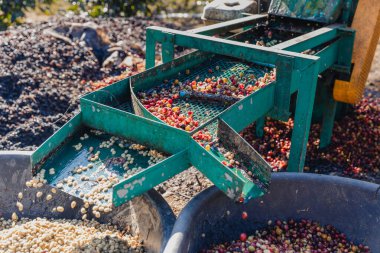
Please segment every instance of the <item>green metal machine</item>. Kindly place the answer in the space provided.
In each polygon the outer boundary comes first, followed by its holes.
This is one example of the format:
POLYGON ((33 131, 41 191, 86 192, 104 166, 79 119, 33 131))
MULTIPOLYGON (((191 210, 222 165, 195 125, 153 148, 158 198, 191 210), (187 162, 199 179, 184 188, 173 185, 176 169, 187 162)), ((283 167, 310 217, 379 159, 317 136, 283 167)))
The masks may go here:
POLYGON ((115 173, 116 183, 110 186, 113 206, 118 206, 161 183, 193 165, 231 198, 241 202, 264 195, 270 184, 270 166, 238 133, 252 123, 256 122, 258 136, 262 136, 262 129, 266 116, 283 121, 290 117, 291 97, 297 95, 294 113, 294 126, 287 171, 302 172, 316 93, 320 91, 322 99, 317 108, 323 115, 321 147, 328 145, 332 131, 336 102, 332 96, 332 82, 338 77, 344 80, 350 77, 355 31, 349 28, 357 2, 349 0, 312 0, 304 7, 301 0, 273 0, 268 15, 251 15, 235 20, 187 31, 181 31, 151 26, 147 30, 146 59, 146 71, 84 96, 80 99, 81 112, 72 119, 35 151, 32 157, 34 172, 48 171, 54 168, 55 173, 45 176, 45 181, 51 185, 83 199, 96 183, 90 180, 94 173, 91 168, 97 168, 97 173, 115 173), (148 100, 164 96, 169 90, 175 90, 174 101, 170 101, 165 110, 181 110, 181 114, 194 113, 192 120, 198 122, 188 129, 183 125, 172 124, 146 105, 148 100), (245 85, 233 88, 245 90, 264 78, 269 82, 239 96, 215 95, 206 88, 191 88, 194 80, 205 80, 229 87, 244 80, 245 85), (58 184, 68 177, 86 179, 75 190, 58 184), (174 60, 174 46, 180 46, 198 50, 174 60), (147 160, 145 146, 160 152, 160 159, 147 160), (161 43, 163 64, 155 66, 156 43, 161 43), (320 75, 332 76, 327 83, 317 82, 320 75), (267 79, 269 74, 275 72, 275 78, 267 79), (136 169, 129 170, 126 161, 136 169), (241 28, 239 34, 229 32, 241 28), (256 44, 266 44, 267 48, 256 44), (91 166, 85 165, 92 161, 91 166))

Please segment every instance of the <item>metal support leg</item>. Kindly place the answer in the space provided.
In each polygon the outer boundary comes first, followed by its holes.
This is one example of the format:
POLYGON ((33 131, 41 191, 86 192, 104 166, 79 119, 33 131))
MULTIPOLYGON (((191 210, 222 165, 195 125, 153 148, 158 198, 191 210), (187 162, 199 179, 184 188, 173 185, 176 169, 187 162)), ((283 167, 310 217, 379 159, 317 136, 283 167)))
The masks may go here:
POLYGON ((287 121, 290 115, 289 111, 291 96, 291 85, 295 82, 293 73, 294 69, 294 58, 283 56, 277 59, 276 66, 276 83, 275 90, 276 88, 275 99, 275 103, 273 111, 268 115, 272 118, 283 121, 287 121))
POLYGON ((174 58, 174 40, 175 42, 174 35, 169 33, 168 33, 166 34, 165 35, 165 40, 162 44, 162 62, 165 63, 166 63, 173 60, 174 58))
POLYGON ((156 46, 156 42, 153 35, 154 31, 153 31, 148 28, 146 32, 146 64, 145 68, 147 69, 151 68, 155 66, 155 62, 156 46))
POLYGON ((323 148, 327 147, 330 143, 333 130, 335 116, 337 103, 333 98, 332 90, 329 89, 329 87, 324 87, 324 91, 323 94, 324 98, 323 105, 323 119, 322 123, 319 148, 323 148))
POLYGON ((263 130, 265 122, 265 116, 261 117, 256 121, 256 136, 259 138, 263 137, 264 132, 263 130))
POLYGON ((304 162, 306 154, 312 115, 316 88, 317 84, 318 72, 318 64, 319 63, 315 62, 305 70, 301 74, 301 85, 298 91, 297 98, 293 131, 291 141, 291 147, 288 168, 287 170, 290 172, 303 172, 304 162))

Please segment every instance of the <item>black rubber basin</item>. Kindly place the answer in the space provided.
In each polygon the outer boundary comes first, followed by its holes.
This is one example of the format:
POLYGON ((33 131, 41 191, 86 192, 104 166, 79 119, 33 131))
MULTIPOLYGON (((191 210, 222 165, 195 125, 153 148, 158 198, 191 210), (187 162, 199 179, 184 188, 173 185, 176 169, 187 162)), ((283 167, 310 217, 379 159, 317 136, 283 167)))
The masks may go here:
POLYGON ((182 211, 177 220, 170 239, 165 249, 164 253, 191 252, 198 252, 203 249, 208 249, 212 244, 230 241, 238 239, 241 232, 252 233, 258 228, 267 227, 267 220, 274 220, 299 219, 304 218, 314 220, 324 225, 331 224, 341 231, 347 234, 348 238, 356 243, 363 243, 371 248, 372 252, 380 252, 380 185, 340 177, 312 174, 282 173, 272 174, 272 180, 269 193, 259 199, 255 199, 244 205, 233 202, 214 186, 205 190, 192 199, 182 211), (250 216, 245 221, 241 217, 242 211, 247 211, 250 216))
MULTIPOLYGON (((20 213, 15 205, 17 200, 17 193, 27 188, 24 183, 32 178, 31 168, 30 153, 26 152, 16 152, 0 151, 0 216, 9 219, 14 211, 21 217, 35 218, 38 217, 55 218, 80 219, 82 215, 79 208, 73 209, 70 208, 71 201, 75 200, 80 207, 83 203, 81 200, 59 190, 51 201, 45 201, 36 199, 36 191, 49 191, 51 187, 46 185, 38 189, 29 189, 24 192, 23 200, 24 210, 20 213), (55 212, 51 212, 52 208, 59 205, 65 207, 65 212, 61 213, 55 212)), ((129 225, 133 233, 140 233, 140 238, 144 240, 144 245, 148 252, 163 252, 164 248, 172 230, 175 220, 175 216, 167 202, 156 191, 152 190, 147 193, 130 201, 115 209, 110 213, 101 217, 100 222, 109 222, 117 226, 122 229, 129 225)))

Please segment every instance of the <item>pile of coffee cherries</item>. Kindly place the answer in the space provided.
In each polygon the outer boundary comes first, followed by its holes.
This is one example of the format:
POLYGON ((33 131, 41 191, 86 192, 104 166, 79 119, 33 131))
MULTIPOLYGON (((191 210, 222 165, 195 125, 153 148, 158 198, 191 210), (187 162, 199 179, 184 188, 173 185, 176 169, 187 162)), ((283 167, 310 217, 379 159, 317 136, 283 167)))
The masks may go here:
POLYGON ((293 220, 283 221, 278 220, 275 222, 269 221, 267 228, 259 230, 254 234, 249 236, 245 233, 242 233, 239 240, 221 244, 214 246, 212 249, 203 251, 205 253, 212 253, 243 252, 270 253, 274 252, 278 253, 283 252, 304 252, 317 253, 340 252, 351 252, 356 253, 360 252, 365 253, 371 251, 368 247, 361 244, 357 245, 347 239, 346 235, 330 225, 323 226, 316 222, 308 220, 303 220, 297 221, 293 220))
MULTIPOLYGON (((380 164, 380 98, 368 93, 352 110, 349 114, 335 122, 333 132, 331 143, 326 149, 319 149, 320 124, 313 124, 311 128, 307 150, 306 163, 305 171, 311 171, 319 173, 337 173, 338 175, 351 177, 371 181, 380 182, 380 178, 379 169, 377 165, 380 164), (322 164, 327 164, 323 168, 322 164)), ((252 125, 244 130, 241 134, 272 166, 274 171, 282 171, 286 169, 290 150, 292 129, 295 121, 291 118, 286 122, 267 120, 264 129, 264 135, 262 139, 255 136, 255 125, 252 125)))
POLYGON ((207 151, 210 151, 211 146, 215 140, 217 138, 213 138, 213 136, 211 132, 206 128, 200 130, 193 134, 192 138, 198 142, 201 146, 205 147, 207 151))
MULTIPOLYGON (((275 80, 276 76, 275 69, 261 77, 257 78, 252 74, 245 75, 242 70, 238 75, 233 75, 228 78, 221 75, 219 77, 213 76, 213 72, 225 72, 218 65, 213 68, 208 70, 209 77, 202 79, 197 76, 194 81, 188 79, 183 82, 177 79, 170 81, 166 81, 161 85, 145 92, 139 92, 137 95, 144 107, 155 116, 171 126, 183 129, 187 131, 191 131, 198 127, 202 123, 194 119, 194 112, 187 109, 187 113, 183 113, 184 108, 176 104, 184 97, 202 97, 205 99, 209 98, 223 100, 236 101, 266 86, 275 80)), ((186 70, 186 74, 190 76, 190 70, 186 70)), ((189 103, 184 105, 188 107, 189 103)))
POLYGON ((198 127, 199 122, 193 118, 193 112, 189 110, 187 114, 182 113, 180 107, 174 105, 175 100, 179 99, 179 94, 175 94, 171 95, 166 91, 161 91, 159 94, 154 92, 150 98, 140 93, 141 101, 145 108, 155 116, 169 125, 174 127, 183 129, 187 131, 191 131, 198 127))
POLYGON ((255 39, 254 44, 258 46, 270 47, 282 42, 281 40, 274 39, 273 36, 273 32, 269 30, 265 31, 265 33, 263 37, 262 35, 259 39, 255 39))
POLYGON ((289 155, 290 151, 291 139, 291 133, 294 123, 292 118, 287 121, 288 122, 283 122, 267 119, 264 128, 264 136, 261 138, 256 137, 255 132, 256 128, 254 124, 243 130, 241 134, 243 138, 251 144, 263 157, 271 166, 273 171, 282 171, 286 169, 289 155))

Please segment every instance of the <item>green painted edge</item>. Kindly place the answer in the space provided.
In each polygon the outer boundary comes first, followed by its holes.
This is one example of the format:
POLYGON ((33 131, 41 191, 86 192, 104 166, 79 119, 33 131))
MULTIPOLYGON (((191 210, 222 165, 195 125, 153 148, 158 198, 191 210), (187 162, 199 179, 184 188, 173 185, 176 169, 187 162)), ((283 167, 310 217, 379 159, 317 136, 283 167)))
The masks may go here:
POLYGON ((157 185, 165 181, 190 167, 191 165, 188 159, 188 150, 183 150, 162 161, 161 162, 150 167, 115 185, 113 188, 113 203, 115 206, 119 206, 139 195, 142 194, 157 185))
POLYGON ((82 106, 83 122, 87 125, 94 128, 99 129, 112 134, 121 136, 133 140, 142 144, 151 146, 168 153, 175 153, 186 148, 189 138, 188 134, 178 129, 174 128, 162 123, 145 118, 108 106, 85 99, 82 99, 82 106), (157 138, 159 134, 162 138, 157 138))
POLYGON ((65 140, 75 133, 81 127, 82 121, 82 114, 81 112, 77 114, 65 124, 57 131, 37 148, 32 154, 31 157, 32 164, 32 168, 34 167, 45 159, 55 150, 62 144, 66 141, 65 140))

